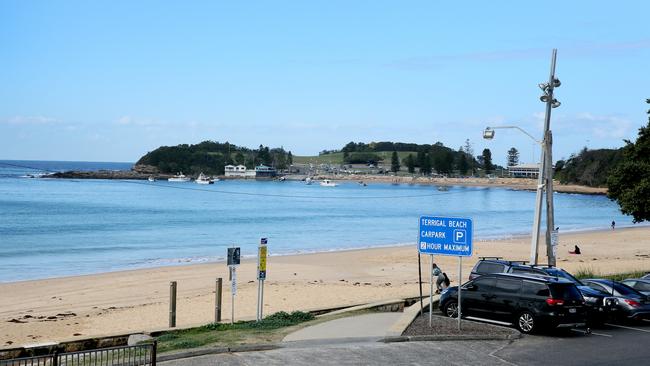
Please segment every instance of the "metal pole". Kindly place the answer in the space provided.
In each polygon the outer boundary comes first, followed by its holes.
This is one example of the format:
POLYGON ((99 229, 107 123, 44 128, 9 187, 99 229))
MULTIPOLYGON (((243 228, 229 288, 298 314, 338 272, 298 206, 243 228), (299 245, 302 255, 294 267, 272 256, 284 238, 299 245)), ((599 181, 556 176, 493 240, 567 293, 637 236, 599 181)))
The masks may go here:
POLYGON ((215 322, 220 322, 221 320, 222 298, 222 278, 217 278, 216 280, 215 301, 215 322))
POLYGON ((552 158, 552 152, 551 154, 552 145, 550 129, 550 123, 551 113, 554 97, 553 93, 555 82, 555 73, 557 49, 553 49, 552 54, 550 73, 548 85, 548 99, 546 103, 546 109, 544 127, 544 155, 545 167, 544 171, 545 175, 546 191, 547 220, 546 241, 546 248, 549 265, 555 265, 555 258, 553 254, 553 249, 551 243, 551 232, 554 228, 553 197, 553 188, 552 183, 553 179, 552 158))
POLYGON ((421 309, 421 314, 423 314, 423 301, 422 296, 423 298, 422 283, 421 264, 421 254, 418 250, 418 256, 419 284, 420 301, 421 309))
POLYGON ((531 264, 538 265, 538 257, 539 239, 541 219, 544 182, 545 162, 544 154, 545 146, 545 141, 542 141, 542 148, 540 161, 538 171, 538 179, 536 193, 536 200, 533 227, 531 235, 531 264))
POLYGON ((259 317, 261 321, 263 318, 263 309, 264 301, 263 303, 264 293, 264 282, 262 279, 261 284, 261 289, 260 304, 260 308, 259 317))
POLYGON ((429 326, 431 329, 432 325, 432 307, 433 287, 433 272, 432 274, 433 268, 433 255, 430 255, 430 272, 429 270, 430 276, 430 282, 429 311, 429 326))
POLYGON ((547 140, 546 171, 546 206, 547 220, 546 243, 548 262, 549 266, 556 266, 556 260, 552 240, 552 233, 554 230, 554 208, 553 185, 552 147, 552 132, 547 130, 547 140))
POLYGON ((171 281, 170 284, 170 290, 169 313, 169 327, 172 328, 176 326, 176 300, 177 286, 177 282, 175 281, 171 281))
POLYGON ((461 308, 461 304, 462 304, 461 300, 462 270, 462 258, 463 257, 459 256, 459 266, 458 271, 459 275, 458 290, 458 329, 460 332, 461 328, 461 312, 462 314, 461 308))
MULTIPOLYGON (((232 289, 234 288, 234 286, 231 282, 231 324, 234 324, 234 311, 235 297, 235 293, 232 289)), ((236 279, 235 272, 235 266, 231 267, 231 280, 233 283, 236 279)))

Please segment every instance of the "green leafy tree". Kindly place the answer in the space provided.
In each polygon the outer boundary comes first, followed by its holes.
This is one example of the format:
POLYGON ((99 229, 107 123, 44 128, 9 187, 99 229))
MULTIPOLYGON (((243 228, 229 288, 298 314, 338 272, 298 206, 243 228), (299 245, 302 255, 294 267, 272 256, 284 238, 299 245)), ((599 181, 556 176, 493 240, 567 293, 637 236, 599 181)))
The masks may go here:
POLYGON ((287 155, 287 163, 290 165, 294 164, 293 163, 293 158, 292 153, 290 150, 287 155))
POLYGON ((507 151, 507 165, 510 166, 515 166, 519 164, 519 154, 518 150, 514 147, 513 147, 507 151))
POLYGON ((405 159, 405 165, 407 166, 408 172, 412 174, 413 173, 415 172, 415 167, 416 163, 415 158, 413 155, 414 154, 409 154, 405 159))
MULTIPOLYGON (((608 179, 608 197, 618 203, 622 213, 632 216, 635 223, 646 221, 650 221, 650 118, 649 116, 647 126, 640 128, 636 143, 625 139, 626 145, 623 151, 623 159, 611 172, 608 179)), ((646 103, 650 104, 650 99, 646 99, 646 103)), ((650 117, 650 109, 648 113, 650 117)))
POLYGON ((482 163, 485 174, 489 174, 493 171, 494 167, 492 163, 491 151, 487 148, 483 150, 482 154, 482 158, 483 162, 482 163))
POLYGON ((456 166, 458 171, 461 176, 466 176, 469 170, 469 166, 467 157, 465 152, 464 151, 463 147, 461 147, 458 152, 456 166))
POLYGON ((429 155, 425 153, 422 165, 420 169, 421 174, 426 175, 430 175, 432 172, 432 168, 431 159, 429 155))
POLYGON ((400 164, 399 157, 396 151, 393 151, 391 158, 391 170, 392 172, 397 173, 400 169, 400 164))

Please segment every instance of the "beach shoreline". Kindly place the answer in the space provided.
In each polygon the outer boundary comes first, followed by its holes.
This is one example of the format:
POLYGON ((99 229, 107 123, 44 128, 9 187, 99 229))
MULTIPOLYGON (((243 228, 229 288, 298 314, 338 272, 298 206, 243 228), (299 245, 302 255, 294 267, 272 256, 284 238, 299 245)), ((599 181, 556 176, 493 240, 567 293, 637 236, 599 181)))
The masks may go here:
MULTIPOLYGON (((178 282, 178 298, 177 323, 179 327, 213 322, 215 281, 219 276, 224 282, 222 318, 228 322, 230 311, 230 287, 227 267, 224 262, 211 262, 120 271, 107 273, 14 282, 0 284, 0 337, 0 349, 30 343, 53 342, 99 335, 148 331, 167 327, 169 282, 178 282)), ((417 249, 414 243, 395 246, 276 256, 268 257, 268 275, 266 283, 264 315, 278 311, 311 310, 357 304, 395 298, 413 297, 419 295, 417 275, 417 249)), ((650 269, 650 226, 616 229, 607 229, 583 232, 561 233, 557 265, 570 271, 586 269, 604 273, 616 273, 650 269), (584 253, 580 256, 567 254, 577 243, 584 253)), ((479 256, 500 256, 515 260, 529 260, 530 236, 516 238, 476 242, 474 256, 463 261, 463 282, 479 256)), ((238 269, 238 287, 235 305, 235 319, 253 318, 256 311, 256 258, 245 258, 238 269)), ((457 258, 439 256, 434 259, 457 284, 457 258)), ((423 282, 428 280, 429 257, 423 256, 423 282)), ((542 240, 539 262, 544 262, 545 248, 542 240)))

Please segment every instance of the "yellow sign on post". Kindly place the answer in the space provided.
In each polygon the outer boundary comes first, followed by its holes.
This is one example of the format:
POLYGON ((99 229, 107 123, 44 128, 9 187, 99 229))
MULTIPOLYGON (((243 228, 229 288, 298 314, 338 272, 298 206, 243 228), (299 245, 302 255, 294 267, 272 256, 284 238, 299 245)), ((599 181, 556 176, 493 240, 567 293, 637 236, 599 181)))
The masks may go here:
POLYGON ((262 281, 266 279, 267 249, 267 238, 262 238, 260 242, 260 246, 258 248, 258 280, 262 280, 262 281))

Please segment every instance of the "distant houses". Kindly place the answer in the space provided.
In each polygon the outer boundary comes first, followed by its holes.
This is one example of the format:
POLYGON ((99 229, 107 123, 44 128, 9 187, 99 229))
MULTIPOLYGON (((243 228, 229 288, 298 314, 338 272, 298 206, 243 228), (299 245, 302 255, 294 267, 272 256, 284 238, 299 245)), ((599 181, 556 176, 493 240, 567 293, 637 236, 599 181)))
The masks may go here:
POLYGON ((254 170, 249 170, 243 165, 226 165, 224 168, 226 177, 251 178, 272 178, 276 176, 277 172, 275 168, 263 165, 256 166, 254 170))
POLYGON ((512 177, 521 178, 537 178, 539 173, 539 164, 520 164, 513 166, 509 166, 508 169, 509 172, 512 177))

